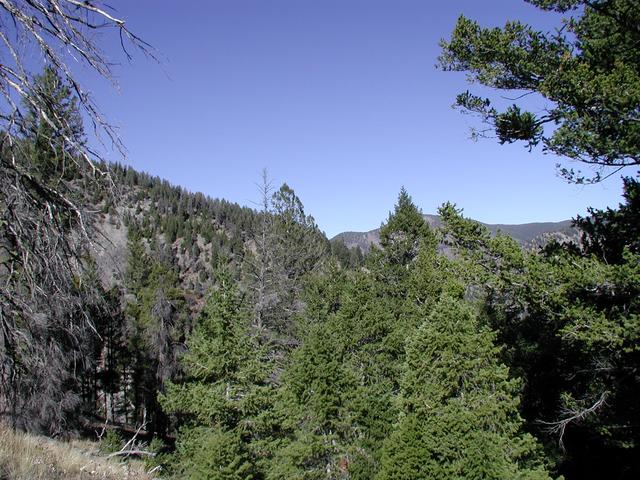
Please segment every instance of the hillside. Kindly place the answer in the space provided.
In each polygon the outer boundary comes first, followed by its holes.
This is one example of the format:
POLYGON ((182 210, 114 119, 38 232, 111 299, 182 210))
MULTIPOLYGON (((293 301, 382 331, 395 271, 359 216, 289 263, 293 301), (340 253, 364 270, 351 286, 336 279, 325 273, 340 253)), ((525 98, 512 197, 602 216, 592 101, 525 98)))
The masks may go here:
MULTIPOLYGON (((501 232, 512 237, 521 245, 526 248, 543 245, 553 239, 560 240, 577 240, 577 231, 572 225, 571 219, 558 222, 540 222, 520 224, 486 224, 479 221, 494 235, 501 232)), ((368 252, 372 245, 378 246, 380 241, 380 228, 364 232, 356 232, 350 231, 341 233, 332 238, 332 241, 341 241, 349 248, 359 247, 364 253, 368 252)), ((423 217, 432 228, 439 228, 442 224, 440 217, 436 215, 427 214, 423 217)))
POLYGON ((107 288, 124 284, 129 252, 129 243, 133 237, 140 239, 151 257, 173 268, 177 273, 181 287, 190 292, 198 301, 211 285, 210 277, 220 258, 226 258, 236 271, 241 267, 247 246, 252 242, 257 213, 253 210, 225 200, 211 198, 201 193, 192 193, 157 177, 115 164, 111 169, 118 189, 116 203, 98 193, 93 200, 94 208, 100 212, 95 219, 98 232, 94 246, 94 255, 102 282, 107 288))
MULTIPOLYGON (((211 285, 210 279, 219 258, 226 257, 240 271, 246 250, 253 249, 258 212, 226 200, 209 198, 201 193, 193 193, 160 179, 116 164, 113 169, 119 189, 119 200, 116 206, 101 197, 95 198, 94 207, 101 211, 97 219, 98 234, 94 253, 102 282, 107 286, 123 285, 127 264, 129 232, 133 227, 142 238, 149 252, 154 251, 167 263, 173 266, 178 274, 182 288, 189 291, 194 307, 200 307, 203 295, 211 285)), ((500 232, 509 235, 525 248, 540 246, 551 240, 577 240, 577 232, 570 219, 559 222, 543 222, 519 224, 482 224, 493 234, 500 232)), ((330 239, 335 251, 337 242, 343 242, 349 251, 359 249, 366 254, 372 245, 379 245, 379 228, 366 232, 349 231, 341 233, 330 239)), ((439 215, 425 214, 424 218, 431 228, 439 228, 442 224, 439 215)), ((346 266, 349 254, 334 251, 346 266)), ((348 266, 353 266, 362 260, 352 259, 348 266)))
MULTIPOLYGON (((180 359, 186 349, 185 342, 196 325, 206 300, 225 274, 237 285, 247 306, 242 315, 252 318, 261 335, 273 342, 268 355, 283 356, 282 350, 298 342, 293 336, 293 317, 301 312, 302 277, 311 272, 331 254, 329 242, 310 216, 306 216, 301 202, 292 189, 283 184, 267 201, 270 210, 259 212, 228 201, 190 192, 159 178, 117 164, 110 166, 116 194, 97 188, 88 190, 85 199, 90 216, 91 251, 78 300, 89 321, 84 324, 90 330, 77 336, 84 339, 77 347, 88 360, 68 402, 47 398, 59 411, 58 418, 70 418, 77 429, 96 421, 126 426, 147 424, 154 434, 163 436, 174 430, 172 420, 160 408, 158 397, 167 382, 182 378, 180 359), (82 404, 80 415, 75 409, 82 404)), ((26 395, 15 416, 21 428, 38 432, 50 429, 51 415, 38 416, 40 400, 26 395)), ((48 359, 52 367, 66 368, 67 353, 62 351, 59 360, 48 359)), ((53 382, 58 377, 51 375, 45 378, 53 382)))
MULTIPOLYGON (((430 422, 398 401, 403 397, 424 405, 434 379, 453 371, 448 389, 455 393, 473 372, 474 393, 503 410, 499 417, 468 405, 468 413, 479 431, 499 429, 494 418, 519 418, 515 406, 521 400, 526 417, 509 427, 513 433, 529 427, 547 445, 558 444, 550 431, 537 428, 542 394, 559 398, 572 384, 549 387, 563 372, 541 366, 527 356, 533 351, 560 358, 562 368, 574 361, 572 349, 546 340, 560 337, 555 322, 538 323, 539 315, 560 310, 570 319, 576 290, 589 301, 592 289, 577 282, 596 277, 606 264, 595 263, 591 253, 603 250, 598 237, 603 228, 632 229, 637 223, 632 215, 610 211, 577 223, 595 234, 579 246, 559 247, 561 254, 551 258, 533 250, 529 256, 488 238, 451 206, 441 216, 423 215, 403 188, 383 231, 389 240, 381 250, 365 258, 361 252, 380 242, 380 230, 344 233, 328 242, 291 188, 285 184, 265 201, 265 210, 260 212, 184 189, 132 169, 114 165, 115 196, 96 189, 87 191, 87 208, 94 211, 93 254, 74 287, 75 303, 53 314, 82 320, 74 333, 79 342, 61 345, 57 353, 42 349, 23 357, 35 367, 30 374, 41 390, 24 381, 9 417, 19 429, 54 436, 61 432, 88 432, 91 438, 94 425, 109 425, 114 432, 145 431, 145 442, 164 474, 187 479, 192 471, 211 472, 226 464, 235 469, 236 457, 259 478, 300 478, 311 468, 323 479, 329 457, 331 472, 362 472, 361 480, 406 464, 383 459, 414 446, 402 443, 405 430, 412 437, 412 425, 397 418, 430 422), (513 360, 500 357, 491 335, 478 335, 479 324, 496 321, 496 341, 512 347, 519 356, 513 360), (437 247, 435 230, 447 224, 452 239, 467 250, 453 256, 446 246, 437 247), (506 376, 508 360, 533 387, 520 396, 506 376), (472 289, 487 304, 480 314, 462 293, 472 289), (403 375, 417 365, 429 367, 422 380, 403 375), (498 379, 505 401, 495 402, 494 380, 482 387, 484 378, 498 379), (522 306, 518 303, 523 285, 537 290, 522 306), (442 351, 452 354, 452 365, 437 366, 442 351), (521 332, 536 332, 545 325, 542 338, 520 338, 521 332), (317 443, 320 454, 306 453, 308 438, 317 443), (303 452, 304 463, 289 461, 290 452, 303 452), (587 273, 573 280, 574 265, 587 273), (332 441, 344 442, 346 449, 335 451, 332 441), (457 341, 450 333, 453 328, 464 333, 457 341)), ((87 467, 103 478, 117 478, 126 466, 92 452, 93 444, 80 451, 73 444, 53 443, 37 436, 20 436, 3 441, 11 450, 0 451, 0 478, 47 478, 40 467, 63 472, 59 478, 84 478, 87 467), (20 457, 12 452, 29 448, 31 453, 20 457)), ((577 238, 578 232, 570 221, 513 225, 483 225, 492 233, 504 232, 527 248, 555 239, 577 238)), ((623 244, 613 243, 608 258, 625 260, 623 244)), ((481 450, 460 443, 460 455, 481 450)), ((514 441, 505 436, 498 449, 510 449, 514 441)), ((575 361, 572 374, 584 365, 575 361)), ((432 438, 446 438, 450 429, 432 438)), ((446 440, 458 446, 459 437, 446 440)), ((118 447, 126 438, 114 438, 118 447)), ((63 339, 66 330, 55 331, 63 339)), ((449 414, 442 402, 440 412, 449 414)))

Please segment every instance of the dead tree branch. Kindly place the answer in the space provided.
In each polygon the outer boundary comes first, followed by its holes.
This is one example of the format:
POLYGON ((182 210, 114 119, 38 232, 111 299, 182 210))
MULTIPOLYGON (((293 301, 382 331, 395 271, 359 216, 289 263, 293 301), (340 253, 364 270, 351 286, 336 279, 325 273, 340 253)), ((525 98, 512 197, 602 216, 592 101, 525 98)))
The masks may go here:
POLYGON ((141 445, 136 444, 137 437, 141 431, 147 426, 146 422, 141 424, 135 433, 132 437, 119 451, 109 454, 106 458, 112 458, 118 456, 129 456, 134 455, 138 456, 142 455, 147 456, 155 456, 155 453, 144 450, 141 449, 141 445))
POLYGON ((32 418, 39 416, 37 429, 47 428, 50 433, 58 432, 65 422, 63 408, 72 411, 76 406, 74 396, 63 389, 74 382, 65 366, 69 357, 84 359, 82 352, 95 329, 85 307, 87 291, 83 278, 93 235, 91 215, 87 208, 89 191, 101 191, 111 198, 116 196, 104 156, 86 143, 83 118, 92 126, 95 137, 104 147, 107 142, 124 156, 126 151, 114 127, 108 123, 90 93, 74 73, 76 68, 87 68, 116 86, 112 64, 96 40, 98 32, 115 34, 127 58, 131 58, 129 46, 156 60, 155 50, 131 31, 124 20, 116 15, 104 2, 91 0, 0 0, 0 166, 0 332, 0 405, 7 405, 14 424, 25 428, 32 418), (45 67, 56 74, 49 79, 53 88, 63 91, 66 103, 60 111, 53 108, 51 94, 36 81, 45 67), (66 115, 76 109, 77 115, 66 115))
POLYGON ((549 422, 540 421, 539 423, 548 426, 548 431, 554 434, 559 434, 559 445, 563 451, 564 447, 563 439, 566 429, 570 424, 580 422, 590 415, 596 412, 606 404, 606 399, 609 393, 605 390, 594 404, 587 408, 582 410, 570 410, 565 412, 568 416, 559 421, 549 422))

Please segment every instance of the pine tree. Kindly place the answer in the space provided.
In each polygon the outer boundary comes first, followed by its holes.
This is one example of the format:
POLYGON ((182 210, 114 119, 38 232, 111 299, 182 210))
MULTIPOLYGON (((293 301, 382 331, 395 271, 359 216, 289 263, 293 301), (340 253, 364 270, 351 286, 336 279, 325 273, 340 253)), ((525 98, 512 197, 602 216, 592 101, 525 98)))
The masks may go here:
POLYGON ((570 180, 578 182, 598 181, 608 177, 601 174, 609 169, 612 175, 625 166, 638 166, 640 162, 640 110, 640 58, 638 46, 640 39, 640 11, 637 0, 525 0, 541 9, 565 16, 559 28, 540 31, 521 21, 511 20, 501 28, 484 28, 476 21, 460 16, 450 39, 441 43, 442 53, 438 61, 444 70, 465 72, 470 80, 499 91, 518 92, 511 105, 504 107, 504 97, 497 103, 467 91, 458 95, 455 103, 464 110, 477 114, 488 127, 477 134, 482 136, 490 129, 501 143, 524 142, 529 149, 539 144, 548 152, 584 163, 597 169, 593 177, 588 178, 570 168, 562 167, 559 172, 570 180), (545 99, 545 109, 522 100, 524 95, 534 93, 545 99))
POLYGON ((166 382, 175 377, 178 371, 177 356, 188 322, 185 295, 181 288, 177 272, 157 257, 162 257, 162 249, 152 237, 150 244, 152 250, 149 254, 138 229, 132 224, 129 231, 129 245, 128 264, 125 277, 128 296, 126 310, 128 322, 126 339, 128 352, 124 354, 135 361, 125 363, 125 377, 130 377, 130 387, 127 393, 131 397, 126 400, 134 406, 130 420, 135 423, 141 422, 146 418, 149 423, 147 429, 161 435, 167 434, 168 420, 160 408, 157 399, 158 393, 163 391, 166 382))
POLYGON ((518 413, 518 382, 509 378, 508 369, 497 361, 498 350, 494 345, 495 334, 478 326, 478 318, 471 308, 462 301, 445 294, 440 300, 429 317, 408 343, 405 369, 401 384, 402 388, 401 402, 402 412, 396 429, 385 444, 381 469, 376 479, 427 479, 549 479, 543 465, 537 459, 536 443, 532 437, 521 432, 522 422, 518 413))
POLYGON ((282 264, 286 276, 293 281, 314 270, 318 265, 320 261, 328 252, 328 246, 324 237, 317 226, 313 217, 306 214, 302 202, 292 189, 285 183, 273 194, 272 201, 274 220, 274 230, 277 238, 278 254, 278 259, 282 264))
POLYGON ((329 252, 329 247, 325 237, 318 228, 313 218, 305 213, 303 204, 292 189, 284 183, 277 192, 271 193, 271 185, 266 172, 263 172, 261 188, 261 209, 256 227, 255 252, 248 252, 245 270, 245 284, 252 297, 253 315, 252 324, 264 337, 282 345, 280 356, 295 342, 295 333, 294 316, 300 313, 302 309, 301 297, 307 277, 319 267, 329 252))
POLYGON ((250 460, 246 447, 237 431, 229 430, 220 425, 215 425, 210 427, 195 427, 188 430, 181 430, 179 440, 177 444, 179 463, 177 470, 181 478, 186 478, 192 480, 246 480, 255 479, 255 469, 250 460))
POLYGON ((328 253, 329 249, 326 239, 317 226, 312 216, 306 214, 301 200, 287 184, 283 184, 272 196, 272 214, 273 256, 276 290, 281 315, 280 324, 276 326, 278 331, 290 336, 293 330, 292 315, 301 311, 300 299, 305 276, 316 270, 328 253))
POLYGON ((363 272, 342 272, 341 277, 331 276, 332 281, 339 280, 339 285, 323 286, 316 283, 311 296, 320 295, 322 299, 308 298, 308 330, 301 347, 293 353, 283 376, 278 408, 283 414, 283 425, 288 434, 276 454, 269 473, 269 478, 306 478, 313 479, 336 478, 371 479, 377 468, 382 441, 389 433, 396 414, 393 398, 403 354, 404 336, 399 332, 405 325, 397 321, 396 303, 382 296, 383 289, 373 276, 363 272))
POLYGON ((637 435, 631 425, 637 424, 640 414, 635 398, 640 394, 640 382, 630 373, 638 368, 640 273, 635 232, 638 206, 632 190, 618 210, 599 212, 578 222, 586 227, 581 245, 551 243, 541 252, 524 251, 511 238, 491 237, 483 227, 461 217, 450 205, 442 210, 447 235, 468 272, 468 280, 477 298, 483 300, 487 323, 497 332, 499 344, 506 346, 500 356, 514 373, 524 380, 521 411, 528 429, 544 442, 549 458, 554 459, 558 471, 570 478, 598 478, 609 475, 616 478, 635 478, 640 470, 637 435))
POLYGON ((37 170, 41 181, 46 184, 64 179, 72 179, 77 171, 76 164, 79 151, 84 146, 85 138, 83 122, 79 111, 77 98, 72 94, 70 86, 63 82, 56 70, 51 67, 46 67, 41 75, 35 75, 33 83, 31 101, 25 102, 26 112, 26 130, 25 135, 29 140, 29 155, 34 166, 37 170))
POLYGON ((400 266, 405 266, 412 262, 417 256, 421 242, 432 235, 419 208, 415 205, 404 187, 402 187, 393 213, 390 213, 387 222, 380 228, 380 243, 387 257, 389 263, 400 266))
POLYGON ((382 249, 373 249, 369 254, 366 260, 366 264, 376 277, 384 290, 384 295, 398 304, 395 308, 396 313, 401 311, 400 304, 404 303, 407 296, 408 280, 415 265, 421 246, 430 249, 434 248, 436 243, 434 234, 426 223, 420 210, 413 202, 407 191, 403 187, 400 192, 393 212, 390 213, 387 222, 382 225, 380 231, 380 244, 382 249))
POLYGON ((261 347, 249 333, 247 312, 228 270, 221 266, 216 273, 217 287, 210 295, 194 329, 187 341, 187 350, 181 361, 185 379, 179 383, 169 383, 165 394, 160 397, 160 401, 166 412, 175 414, 182 424, 174 460, 177 470, 183 478, 202 478, 247 479, 256 474, 258 460, 252 455, 252 442, 260 436, 260 415, 268 406, 270 399, 270 388, 267 384, 267 378, 270 372, 261 347))
POLYGON ((594 255, 609 264, 620 264, 625 263, 625 250, 629 253, 640 254, 640 181, 629 177, 623 178, 623 195, 625 202, 616 209, 598 210, 589 208, 589 215, 585 218, 578 216, 575 221, 582 234, 581 239, 583 253, 594 255))
POLYGON ((317 479, 340 478, 340 459, 346 456, 351 428, 348 410, 344 405, 347 398, 353 393, 356 379, 344 362, 344 346, 337 334, 328 329, 316 324, 302 347, 292 355, 290 367, 283 376, 283 386, 278 398, 277 407, 286 436, 273 446, 277 448, 266 478, 284 480, 291 478, 317 479))
MULTIPOLYGON (((368 265, 372 271, 344 272, 326 277, 327 282, 339 280, 339 285, 326 286, 320 278, 308 284, 311 289, 305 300, 307 309, 304 315, 308 329, 302 345, 292 356, 290 364, 284 374, 280 408, 285 414, 284 423, 291 433, 276 455, 270 473, 273 478, 335 478, 370 479, 378 471, 383 440, 390 434, 397 412, 394 400, 404 356, 405 339, 416 326, 421 310, 414 305, 414 298, 407 299, 407 292, 420 290, 427 281, 424 273, 422 282, 414 281, 413 271, 419 266, 431 271, 429 282, 436 285, 436 242, 418 209, 403 188, 395 209, 382 231, 383 248, 370 256, 368 265), (422 249, 425 260, 417 262, 422 249)), ((422 300, 431 294, 430 290, 417 295, 422 300)))

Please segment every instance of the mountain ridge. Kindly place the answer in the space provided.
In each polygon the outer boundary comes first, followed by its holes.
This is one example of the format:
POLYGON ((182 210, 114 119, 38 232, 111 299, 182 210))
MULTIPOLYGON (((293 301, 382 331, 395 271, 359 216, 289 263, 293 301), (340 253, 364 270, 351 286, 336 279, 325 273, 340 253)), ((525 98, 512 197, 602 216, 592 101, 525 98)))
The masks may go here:
MULTIPOLYGON (((493 236, 500 232, 510 236, 525 248, 532 248, 543 245, 554 239, 560 241, 577 240, 578 232, 573 226, 573 220, 568 219, 557 222, 531 222, 519 224, 490 224, 474 220, 488 229, 493 236)), ((348 231, 342 232, 334 236, 331 241, 342 241, 348 249, 358 247, 365 253, 369 251, 372 245, 378 246, 380 242, 380 227, 366 232, 348 231)), ((425 221, 433 228, 439 228, 443 225, 439 215, 431 214, 423 214, 425 221)))

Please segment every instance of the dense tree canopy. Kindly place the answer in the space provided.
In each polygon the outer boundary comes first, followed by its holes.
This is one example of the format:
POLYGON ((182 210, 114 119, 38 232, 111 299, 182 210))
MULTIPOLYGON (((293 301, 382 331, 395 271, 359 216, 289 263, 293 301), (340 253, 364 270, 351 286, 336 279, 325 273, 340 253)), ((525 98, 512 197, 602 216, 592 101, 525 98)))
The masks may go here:
POLYGON ((484 300, 488 323, 498 334, 498 341, 505 346, 503 359, 524 382, 522 412, 531 429, 545 441, 550 458, 557 458, 559 470, 570 478, 610 475, 620 478, 633 478, 640 470, 637 460, 638 438, 638 410, 633 399, 637 397, 640 386, 637 376, 639 331, 638 302, 640 290, 639 261, 631 246, 637 241, 623 225, 638 213, 630 201, 616 210, 597 212, 581 222, 590 228, 583 231, 584 246, 552 243, 541 253, 524 251, 510 238, 501 236, 493 238, 477 223, 463 219, 450 204, 441 210, 448 238, 471 276, 467 281, 476 286, 474 295, 484 300), (614 264, 606 259, 614 259, 621 255, 614 264))
POLYGON ((402 392, 399 400, 403 411, 395 430, 385 443, 381 470, 376 478, 385 479, 409 480, 419 478, 448 479, 482 478, 491 479, 550 479, 542 464, 533 437, 522 432, 522 422, 518 413, 518 386, 516 381, 509 378, 508 368, 497 361, 498 348, 494 346, 494 335, 485 328, 480 328, 477 316, 469 305, 445 292, 433 309, 432 313, 408 340, 406 360, 401 383, 402 392))
POLYGON ((267 383, 269 368, 264 350, 248 332, 247 311, 228 271, 222 267, 217 273, 217 287, 211 294, 187 343, 188 350, 181 360, 186 376, 180 383, 169 383, 167 392, 160 398, 165 410, 177 414, 181 422, 181 435, 176 454, 175 467, 181 478, 249 479, 255 474, 256 462, 251 460, 251 444, 260 433, 256 418, 269 403, 270 392, 267 383))
MULTIPOLYGON (((493 235, 448 203, 439 210, 443 226, 431 228, 405 188, 380 230, 380 244, 366 255, 337 241, 329 242, 287 183, 272 193, 265 173, 260 212, 184 190, 119 164, 109 167, 122 195, 119 203, 103 188, 85 145, 81 106, 92 109, 62 60, 39 43, 51 65, 30 79, 0 64, 0 85, 16 74, 25 104, 0 120, 12 122, 0 137, 0 414, 15 427, 58 435, 101 427, 155 440, 134 454, 159 454, 153 461, 169 477, 203 479, 459 479, 638 478, 640 471, 640 347, 640 187, 637 179, 624 178, 624 204, 575 219, 580 241, 548 244, 538 250, 526 249, 504 234, 493 235), (86 240, 101 237, 84 214, 87 208, 119 245, 107 252, 112 271, 86 240)), ((537 7, 568 16, 563 28, 554 34, 541 33, 516 21, 500 29, 486 29, 461 16, 450 41, 443 42, 442 68, 468 72, 472 79, 492 88, 542 95, 553 105, 543 114, 528 112, 521 101, 503 109, 468 92, 458 96, 458 105, 480 114, 503 142, 519 141, 605 169, 639 165, 639 6, 635 0, 530 0, 537 7)), ((129 34, 122 23, 92 3, 63 0, 17 2, 5 0, 0 9, 28 39, 45 32, 55 41, 78 40, 69 47, 101 73, 110 73, 92 43, 73 26, 98 27, 89 16, 76 17, 71 12, 91 12, 129 34)), ((577 182, 587 178, 567 168, 563 173, 577 182)))

